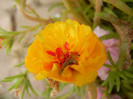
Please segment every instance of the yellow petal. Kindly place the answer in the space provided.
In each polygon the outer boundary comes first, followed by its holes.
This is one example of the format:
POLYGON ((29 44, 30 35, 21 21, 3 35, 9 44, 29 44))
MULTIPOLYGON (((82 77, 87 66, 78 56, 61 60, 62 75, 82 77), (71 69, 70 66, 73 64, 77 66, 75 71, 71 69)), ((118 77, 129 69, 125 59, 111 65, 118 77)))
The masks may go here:
POLYGON ((75 73, 75 82, 74 82, 76 86, 82 87, 81 86, 94 81, 96 79, 97 75, 97 71, 93 70, 89 70, 91 71, 86 71, 86 72, 82 74, 80 73, 75 73))
POLYGON ((69 67, 68 65, 63 71, 61 76, 64 78, 71 78, 72 76, 72 71, 69 67))
POLYGON ((40 80, 45 79, 47 72, 45 71, 41 71, 37 74, 36 74, 35 78, 36 80, 40 80))

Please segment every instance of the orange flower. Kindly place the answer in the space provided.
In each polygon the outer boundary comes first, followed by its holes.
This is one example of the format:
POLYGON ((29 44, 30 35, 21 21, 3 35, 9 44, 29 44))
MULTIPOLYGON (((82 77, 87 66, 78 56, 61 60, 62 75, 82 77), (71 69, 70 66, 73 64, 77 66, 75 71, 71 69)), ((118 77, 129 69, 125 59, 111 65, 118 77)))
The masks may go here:
POLYGON ((30 47, 29 47, 27 56, 25 60, 25 63, 26 67, 29 71, 30 72, 35 74, 35 78, 38 80, 45 79, 43 78, 48 77, 61 82, 73 83, 78 86, 81 86, 95 80, 97 76, 97 70, 103 65, 106 60, 106 55, 104 47, 97 37, 92 31, 90 27, 85 25, 81 25, 76 21, 74 21, 69 19, 64 22, 57 22, 48 24, 45 29, 42 30, 36 37, 36 39, 30 47))

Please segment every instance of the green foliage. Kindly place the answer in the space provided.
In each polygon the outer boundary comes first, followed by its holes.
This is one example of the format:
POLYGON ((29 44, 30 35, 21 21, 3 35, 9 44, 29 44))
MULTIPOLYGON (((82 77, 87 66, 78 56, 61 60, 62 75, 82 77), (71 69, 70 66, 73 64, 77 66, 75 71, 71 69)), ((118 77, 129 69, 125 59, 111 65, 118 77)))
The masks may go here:
POLYGON ((106 7, 104 7, 103 12, 113 15, 117 17, 117 16, 110 8, 106 7))
POLYGON ((21 73, 14 76, 3 78, 5 79, 0 81, 1 82, 14 82, 12 86, 7 90, 11 91, 12 89, 16 89, 21 88, 22 89, 20 97, 20 99, 23 99, 23 97, 26 90, 29 95, 30 95, 29 89, 34 95, 38 95, 38 94, 34 89, 32 86, 30 81, 29 80, 28 75, 28 71, 24 72, 26 73, 21 73))
POLYGON ((76 94, 80 96, 81 98, 82 99, 84 96, 86 92, 86 86, 88 85, 84 85, 80 87, 75 86, 75 87, 71 89, 72 91, 71 92, 77 91, 76 92, 76 94))
POLYGON ((50 6, 48 10, 49 12, 54 9, 54 8, 62 6, 60 7, 64 7, 63 3, 61 2, 57 2, 59 3, 56 3, 50 6))
POLYGON ((6 46, 6 52, 7 54, 10 53, 11 48, 14 42, 14 37, 21 32, 15 31, 9 32, 1 28, 0 29, 0 38, 4 38, 4 40, 1 45, 2 47, 5 46, 6 46))
POLYGON ((4 30, 6 29, 0 28, 0 38, 3 38, 4 40, 1 45, 3 48, 5 45, 6 49, 6 53, 9 54, 14 43, 14 41, 19 34, 20 36, 20 37, 18 41, 19 42, 21 42, 24 37, 25 37, 26 33, 34 31, 36 32, 39 28, 43 27, 44 24, 40 24, 38 25, 30 27, 32 26, 21 26, 21 27, 26 29, 22 31, 11 31, 11 32, 4 30))
POLYGON ((57 99, 65 99, 69 97, 75 92, 77 87, 73 85, 72 85, 69 91, 70 92, 68 92, 65 94, 56 98, 57 99))
POLYGON ((60 83, 59 88, 59 90, 61 90, 68 84, 64 83, 60 83))
POLYGON ((120 68, 122 68, 123 64, 124 59, 125 61, 127 47, 127 42, 123 43, 122 43, 120 47, 120 50, 119 59, 117 63, 117 66, 120 68))
MULTIPOLYGON (((114 87, 115 85, 116 87, 117 92, 119 92, 121 84, 121 80, 124 82, 132 78, 133 78, 133 74, 129 73, 126 71, 121 71, 117 70, 113 71, 113 70, 108 73, 108 77, 104 82, 102 85, 103 86, 108 85, 108 92, 111 93, 111 92, 114 87), (127 75, 127 73, 128 73, 128 74, 127 75), (129 77, 129 75, 130 75, 130 76, 129 77)), ((126 85, 128 86, 127 83, 126 85)))
POLYGON ((82 10, 85 17, 87 18, 87 17, 91 19, 93 19, 94 15, 94 10, 92 5, 87 5, 86 8, 85 6, 83 10, 82 10))
MULTIPOLYGON (((63 0, 63 2, 56 3, 51 6, 48 10, 48 11, 52 11, 54 8, 59 7, 63 8, 63 13, 61 13, 61 17, 57 18, 51 18, 52 21, 64 20, 67 19, 70 14, 72 14, 74 18, 78 20, 81 24, 84 24, 89 25, 95 27, 99 25, 106 30, 108 30, 110 33, 99 38, 101 41, 110 39, 114 38, 117 39, 121 39, 117 32, 117 28, 113 28, 114 24, 117 24, 120 28, 121 26, 121 21, 126 21, 130 22, 132 29, 133 27, 133 0, 103 0, 102 6, 101 4, 101 9, 100 13, 95 14, 96 10, 95 6, 96 4, 95 0, 75 0, 74 2, 69 0, 63 0), (100 22, 99 24, 94 24, 94 17, 96 17, 96 16, 99 18, 100 22)), ((132 99, 133 95, 132 94, 133 90, 132 85, 133 87, 133 64, 129 67, 131 68, 123 69, 124 60, 125 62, 126 58, 126 54, 128 45, 126 41, 125 42, 121 42, 120 47, 120 51, 119 58, 116 64, 115 62, 114 62, 111 55, 109 51, 107 51, 108 60, 110 61, 110 64, 105 64, 103 65, 111 69, 110 70, 108 74, 108 77, 102 84, 106 90, 110 93, 111 93, 113 89, 113 93, 125 94, 129 99, 132 99)), ((31 8, 27 10, 26 5, 26 0, 14 0, 24 13, 30 18, 34 21, 40 22, 41 23, 35 26, 21 26, 21 27, 26 30, 20 31, 12 31, 10 32, 0 28, 0 38, 3 38, 4 40, 1 45, 2 47, 6 47, 6 54, 10 53, 12 47, 17 36, 19 35, 19 39, 18 42, 21 42, 27 33, 34 31, 35 32, 41 28, 45 28, 43 27, 47 24, 47 20, 40 17, 36 10, 30 7, 31 8), (34 17, 31 16, 36 16, 34 17)), ((21 99, 23 99, 23 98, 25 91, 26 91, 28 95, 31 95, 31 92, 36 95, 38 95, 38 94, 34 89, 28 77, 28 72, 26 72, 14 76, 8 77, 7 77, 3 80, 0 81, 3 82, 13 82, 13 84, 9 89, 9 90, 16 89, 20 87, 21 87, 22 90, 21 95, 21 99)), ((85 95, 86 85, 79 87, 72 85, 69 92, 65 94, 62 96, 55 98, 58 99, 65 99, 72 95, 74 93, 75 93, 83 98, 85 95)), ((53 89, 49 86, 48 86, 44 93, 40 94, 39 95, 48 99, 50 98, 50 93, 53 89)), ((64 87, 68 85, 69 84, 61 83, 58 90, 62 91, 64 87)), ((131 55, 133 59, 133 55, 132 52, 133 50, 133 44, 131 44, 131 55)), ((23 62, 19 64, 14 67, 19 67, 24 65, 24 62, 23 62)), ((127 26, 123 26, 124 29, 127 26)))
MULTIPOLYGON (((71 97, 72 94, 76 92, 76 94, 82 98, 84 97, 86 91, 85 87, 86 89, 86 85, 82 86, 83 87, 78 87, 73 84, 74 85, 71 84, 71 87, 69 91, 70 92, 68 92, 63 95, 56 98, 54 99, 65 99, 71 97)), ((41 96, 46 98, 47 99, 51 98, 50 97, 50 94, 52 90, 52 88, 48 85, 47 84, 47 88, 46 88, 44 93, 41 94, 41 96)), ((64 83, 60 83, 59 88, 60 91, 62 91, 64 87, 66 87, 70 86, 69 84, 64 83)))
POLYGON ((81 99, 82 98, 84 97, 86 92, 85 87, 86 86, 82 86, 80 90, 81 92, 80 91, 81 95, 81 99))
MULTIPOLYGON (((112 93, 111 92, 114 88, 115 85, 116 87, 117 92, 118 92, 120 91, 121 81, 126 82, 128 80, 133 78, 133 74, 132 73, 125 70, 121 70, 122 66, 123 60, 125 57, 124 53, 126 52, 126 49, 125 49, 127 45, 128 44, 124 44, 124 42, 121 46, 120 50, 120 54, 119 57, 120 57, 117 63, 118 64, 115 64, 111 56, 109 51, 107 51, 108 60, 110 61, 111 65, 105 64, 103 65, 111 69, 108 74, 108 78, 102 83, 102 86, 108 86, 108 93, 112 93)), ((131 89, 133 88, 129 87, 131 85, 125 84, 124 84, 126 88, 131 88, 131 89)))
POLYGON ((120 10, 121 10, 127 14, 133 16, 133 11, 127 4, 126 6, 126 2, 125 4, 122 0, 113 0, 115 1, 109 0, 103 0, 103 1, 111 4, 116 7, 120 10))
POLYGON ((52 88, 50 86, 48 89, 47 88, 45 92, 44 95, 45 93, 44 97, 48 99, 49 97, 50 99, 50 94, 52 90, 52 88))
POLYGON ((24 62, 21 63, 14 66, 15 67, 19 67, 25 64, 24 63, 24 62))
POLYGON ((84 10, 82 9, 86 7, 87 6, 83 4, 85 3, 77 2, 78 1, 72 2, 68 0, 64 0, 64 4, 68 11, 70 11, 71 14, 77 19, 78 19, 78 21, 84 24, 91 25, 91 22, 89 18, 85 16, 82 10, 84 10), (77 8, 72 5, 75 5, 76 4, 77 8))
POLYGON ((115 66, 115 63, 114 63, 109 51, 107 51, 107 53, 108 59, 113 66, 115 66))

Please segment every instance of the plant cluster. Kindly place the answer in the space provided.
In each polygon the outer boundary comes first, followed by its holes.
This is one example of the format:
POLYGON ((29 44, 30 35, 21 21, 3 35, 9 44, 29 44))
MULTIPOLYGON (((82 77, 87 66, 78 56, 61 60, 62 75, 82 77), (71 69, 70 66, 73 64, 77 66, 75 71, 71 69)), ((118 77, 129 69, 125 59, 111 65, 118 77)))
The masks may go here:
MULTIPOLYGON (((105 64, 103 65, 107 67, 111 70, 109 70, 107 79, 104 81, 97 77, 96 84, 98 88, 104 87, 104 91, 101 92, 104 94, 103 99, 106 97, 109 98, 113 95, 111 94, 116 94, 122 97, 122 99, 132 99, 133 97, 133 62, 132 64, 133 58, 133 46, 132 42, 133 38, 133 0, 62 0, 62 2, 56 3, 51 6, 48 11, 50 11, 57 7, 58 7, 62 8, 62 12, 60 13, 61 17, 55 17, 47 19, 41 18, 39 15, 33 8, 26 4, 26 0, 14 0, 15 3, 16 1, 16 7, 19 9, 23 16, 32 21, 34 21, 38 22, 38 25, 34 26, 21 26, 21 27, 26 29, 22 31, 7 31, 1 28, 0 29, 0 42, 1 46, 6 48, 7 55, 11 53, 10 52, 16 38, 19 38, 18 42, 21 42, 22 40, 25 36, 26 35, 32 31, 37 32, 35 31, 40 30, 44 28, 48 23, 52 23, 59 20, 59 21, 63 21, 69 18, 76 20, 81 24, 85 24, 90 26, 94 29, 98 26, 99 26, 105 30, 110 31, 110 33, 106 35, 101 36, 99 39, 102 41, 110 39, 117 39, 118 41, 119 51, 120 49, 119 55, 118 62, 117 60, 116 64, 112 58, 110 51, 107 51, 107 56, 110 63, 111 64, 105 64)), ((9 77, 3 78, 5 79, 0 81, 3 82, 10 82, 14 81, 14 83, 9 89, 9 91, 13 89, 21 89, 20 94, 20 98, 23 99, 23 94, 24 96, 25 90, 30 96, 30 91, 36 95, 38 95, 41 97, 45 97, 46 99, 50 98, 50 94, 52 90, 51 86, 47 85, 47 89, 43 92, 39 92, 34 89, 28 77, 29 72, 27 71, 23 73, 22 73, 9 77)), ((78 94, 82 98, 86 98, 86 92, 88 84, 81 87, 77 87, 73 84, 69 84, 71 87, 69 92, 61 96, 58 96, 54 99, 65 99, 70 96, 74 93, 78 94)), ((60 83, 59 87, 59 91, 61 91, 65 86, 69 85, 65 83, 60 83)), ((20 68, 24 66, 24 62, 23 62, 19 64, 14 67, 20 68)), ((46 84, 47 83, 49 81, 45 80, 46 84)))

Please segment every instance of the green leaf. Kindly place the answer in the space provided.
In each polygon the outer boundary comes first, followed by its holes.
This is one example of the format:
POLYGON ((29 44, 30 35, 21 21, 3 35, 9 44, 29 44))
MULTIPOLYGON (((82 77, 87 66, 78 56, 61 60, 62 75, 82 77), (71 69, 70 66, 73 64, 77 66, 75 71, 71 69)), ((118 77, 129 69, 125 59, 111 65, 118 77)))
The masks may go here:
POLYGON ((19 31, 10 31, 12 32, 6 31, 0 31, 0 34, 3 34, 4 36, 4 34, 12 36, 12 35, 19 34, 21 32, 19 31))
MULTIPOLYGON (((76 86, 73 85, 70 89, 71 90, 67 93, 63 95, 56 98, 54 99, 66 99, 74 93, 75 91, 76 86)), ((47 97, 47 99, 48 99, 48 98, 47 97)))
POLYGON ((114 6, 127 14, 133 16, 133 10, 125 3, 121 0, 103 0, 103 1, 113 5, 114 6))
POLYGON ((28 78, 28 81, 27 82, 30 89, 34 95, 38 96, 37 92, 35 91, 30 82, 28 78))
POLYGON ((104 85, 108 84, 109 80, 109 75, 108 78, 103 82, 101 86, 106 86, 104 85))
POLYGON ((23 98, 27 85, 27 79, 25 79, 24 82, 22 89, 22 90, 21 94, 20 99, 24 99, 23 98))
POLYGON ((84 16, 85 15, 91 10, 93 6, 92 5, 88 5, 83 12, 84 16))
POLYGON ((8 44, 6 48, 6 54, 9 54, 12 46, 12 44, 8 44))
POLYGON ((59 86, 59 90, 61 90, 68 84, 64 83, 61 83, 59 86))
POLYGON ((133 74, 130 73, 126 71, 122 71, 122 73, 124 73, 127 77, 132 78, 133 78, 133 74))
POLYGON ((105 12, 109 14, 113 15, 117 17, 117 15, 110 9, 106 7, 104 7, 104 12, 105 12))
POLYGON ((110 72, 109 75, 110 79, 109 80, 109 88, 108 93, 111 93, 112 90, 115 83, 114 84, 115 78, 115 72, 110 72))
POLYGON ((82 99, 83 98, 85 94, 85 86, 86 85, 82 86, 80 90, 81 94, 82 99))
POLYGON ((0 27, 0 31, 4 32, 8 32, 6 30, 0 27))
POLYGON ((24 77, 17 79, 15 88, 17 88, 21 85, 24 80, 24 77))
POLYGON ((10 32, 6 32, 9 34, 14 34, 15 35, 21 33, 21 31, 12 31, 10 32))
POLYGON ((45 98, 48 99, 50 98, 50 94, 52 90, 52 88, 50 86, 45 92, 45 98))
POLYGON ((5 35, 0 35, 0 38, 6 38, 11 36, 12 35, 3 34, 5 35))
POLYGON ((55 3, 51 6, 50 7, 48 10, 48 12, 49 12, 55 8, 61 6, 63 6, 63 3, 61 2, 57 3, 55 3))
MULTIPOLYGON (((79 91, 79 87, 76 87, 74 85, 73 85, 68 93, 68 96, 70 96, 74 93, 75 89, 75 88, 78 88, 79 91)), ((80 94, 80 93, 79 92, 79 94, 80 94)), ((76 90, 77 90, 77 89, 76 89, 76 90)))
POLYGON ((115 64, 111 56, 109 51, 107 51, 107 55, 110 62, 114 67, 115 65, 115 64))
POLYGON ((118 39, 119 37, 119 35, 115 33, 109 33, 111 34, 104 35, 99 38, 101 41, 111 39, 113 38, 118 39))
POLYGON ((24 80, 24 78, 21 78, 17 79, 15 83, 7 90, 11 91, 10 90, 18 88, 22 83, 24 80))
POLYGON ((4 78, 6 79, 14 79, 22 77, 24 77, 24 73, 20 73, 22 74, 20 74, 14 76, 4 78))
POLYGON ((20 43, 23 39, 25 37, 26 33, 25 33, 21 35, 18 42, 20 43))
POLYGON ((23 62, 19 64, 14 66, 15 67, 19 67, 25 64, 25 62, 23 62))
POLYGON ((10 41, 10 44, 9 42, 6 48, 6 54, 9 54, 14 41, 13 37, 10 41))
POLYGON ((13 84, 8 90, 8 91, 12 91, 10 90, 15 89, 16 85, 17 82, 13 84))
POLYGON ((120 78, 118 74, 116 72, 116 78, 115 76, 116 80, 116 87, 118 93, 120 89, 120 78))
POLYGON ((124 60, 126 56, 126 52, 128 44, 126 43, 128 42, 125 42, 121 44, 120 49, 119 59, 118 60, 117 65, 119 68, 120 70, 122 68, 124 60))
POLYGON ((78 95, 80 95, 80 87, 75 86, 77 96, 78 95))
POLYGON ((112 66, 108 64, 105 64, 103 65, 109 68, 112 68, 112 66))
POLYGON ((127 78, 121 71, 117 71, 118 75, 122 78, 126 80, 127 80, 127 78))
POLYGON ((29 96, 31 96, 31 95, 29 91, 28 87, 26 87, 26 91, 29 96))
POLYGON ((0 82, 11 82, 15 79, 3 79, 5 80, 1 80, 0 82))

